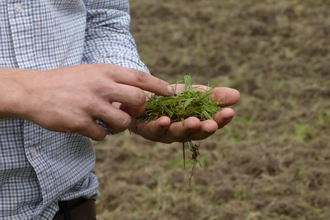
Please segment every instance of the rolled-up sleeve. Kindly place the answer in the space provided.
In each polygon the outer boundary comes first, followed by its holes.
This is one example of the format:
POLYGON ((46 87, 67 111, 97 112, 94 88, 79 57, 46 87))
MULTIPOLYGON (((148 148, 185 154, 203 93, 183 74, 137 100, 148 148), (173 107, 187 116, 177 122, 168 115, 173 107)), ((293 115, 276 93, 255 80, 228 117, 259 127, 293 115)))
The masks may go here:
MULTIPOLYGON (((140 59, 137 50, 135 42, 129 30, 130 26, 130 21, 129 4, 128 0, 86 0, 85 2, 87 17, 85 37, 84 54, 83 53, 82 63, 88 64, 95 63, 107 63, 129 68, 136 69, 144 72, 149 73, 148 69, 140 59)), ((101 120, 96 120, 106 131, 108 135, 116 134, 106 127, 105 123, 101 120)))
POLYGON ((148 69, 139 58, 135 42, 129 30, 130 25, 129 0, 86 0, 87 19, 86 30, 84 55, 83 56, 83 63, 108 63, 120 66, 140 70, 149 73, 148 69))

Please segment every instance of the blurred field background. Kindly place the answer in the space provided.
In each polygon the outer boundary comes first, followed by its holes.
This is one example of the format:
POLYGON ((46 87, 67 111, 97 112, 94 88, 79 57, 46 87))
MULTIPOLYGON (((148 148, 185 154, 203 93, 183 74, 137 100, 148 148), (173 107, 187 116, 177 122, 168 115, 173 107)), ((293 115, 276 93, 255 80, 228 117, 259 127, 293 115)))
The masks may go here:
POLYGON ((207 84, 231 87, 241 91, 241 101, 234 108, 236 115, 232 123, 208 139, 196 142, 200 147, 202 169, 198 167, 190 187, 189 182, 191 163, 187 162, 188 169, 183 169, 181 143, 165 144, 155 143, 128 132, 108 137, 103 141, 94 143, 97 155, 97 162, 94 172, 99 176, 101 196, 97 203, 98 219, 111 220, 311 220, 330 220, 330 53, 330 0, 139 0, 131 1, 131 30, 138 46, 141 58, 149 68, 152 74, 173 83, 183 79, 184 74, 191 74, 194 84, 207 84))

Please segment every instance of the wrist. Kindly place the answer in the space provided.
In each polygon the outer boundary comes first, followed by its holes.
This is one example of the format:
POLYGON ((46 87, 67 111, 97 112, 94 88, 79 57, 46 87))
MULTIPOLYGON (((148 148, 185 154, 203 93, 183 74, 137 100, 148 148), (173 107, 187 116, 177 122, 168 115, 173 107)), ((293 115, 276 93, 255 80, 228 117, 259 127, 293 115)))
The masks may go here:
POLYGON ((1 93, 0 100, 0 119, 11 118, 24 118, 25 113, 27 109, 27 103, 28 103, 26 87, 24 86, 25 80, 22 76, 26 70, 12 69, 0 69, 0 95, 1 93))

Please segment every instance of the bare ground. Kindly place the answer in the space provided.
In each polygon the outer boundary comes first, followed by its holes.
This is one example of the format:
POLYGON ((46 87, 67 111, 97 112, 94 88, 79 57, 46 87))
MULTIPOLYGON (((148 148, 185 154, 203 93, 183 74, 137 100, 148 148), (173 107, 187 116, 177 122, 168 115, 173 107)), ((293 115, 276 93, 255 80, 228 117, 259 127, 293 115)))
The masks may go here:
POLYGON ((191 164, 184 171, 181 143, 165 144, 151 142, 128 132, 108 137, 103 141, 95 144, 97 162, 94 171, 99 177, 101 196, 98 202, 98 219, 117 220, 262 220, 330 220, 330 138, 329 134, 330 126, 330 37, 330 1, 326 0, 228 0, 210 1, 182 0, 178 1, 162 0, 131 1, 132 22, 131 29, 137 43, 142 60, 147 64, 152 74, 173 83, 183 79, 183 75, 190 74, 194 83, 233 87, 241 91, 241 101, 234 108, 236 115, 232 123, 208 139, 199 142, 202 168, 197 167, 191 186, 188 186, 191 164))

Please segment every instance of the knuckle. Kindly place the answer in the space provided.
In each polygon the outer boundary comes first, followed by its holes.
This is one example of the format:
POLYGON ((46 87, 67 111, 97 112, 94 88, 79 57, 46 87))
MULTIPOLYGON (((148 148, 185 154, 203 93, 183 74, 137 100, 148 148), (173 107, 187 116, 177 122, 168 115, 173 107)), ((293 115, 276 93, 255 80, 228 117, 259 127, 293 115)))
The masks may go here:
POLYGON ((86 124, 86 123, 81 120, 77 120, 72 124, 72 128, 71 132, 68 133, 82 133, 80 132, 84 131, 86 124))
POLYGON ((82 109, 85 114, 89 115, 96 111, 104 109, 104 105, 102 101, 100 101, 94 97, 92 96, 86 96, 85 99, 84 103, 82 105, 82 109))
POLYGON ((133 73, 136 79, 139 84, 143 84, 147 82, 149 74, 136 70, 133 70, 133 73))
POLYGON ((103 71, 107 68, 107 64, 101 63, 97 63, 95 64, 91 64, 93 67, 94 68, 98 71, 102 72, 103 71))
POLYGON ((141 90, 137 90, 135 97, 135 105, 138 106, 144 105, 146 101, 146 97, 147 98, 145 93, 141 90))
POLYGON ((91 65, 89 71, 89 72, 93 72, 93 73, 98 75, 100 77, 104 76, 108 74, 108 68, 109 70, 108 65, 110 64, 98 63, 96 64, 89 64, 91 65))
POLYGON ((99 117, 100 117, 104 116, 108 114, 108 110, 105 106, 101 105, 95 105, 95 111, 94 111, 96 116, 99 117))

